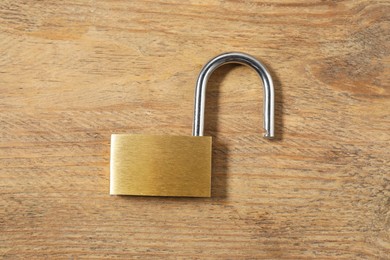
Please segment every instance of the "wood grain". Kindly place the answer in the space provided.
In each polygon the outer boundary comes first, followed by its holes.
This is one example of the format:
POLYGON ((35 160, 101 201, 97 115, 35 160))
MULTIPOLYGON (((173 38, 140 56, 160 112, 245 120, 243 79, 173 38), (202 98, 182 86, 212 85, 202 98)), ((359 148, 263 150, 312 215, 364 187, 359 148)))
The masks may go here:
POLYGON ((2 0, 0 5, 0 255, 6 259, 77 258, 190 259, 390 259, 390 190, 390 154, 389 23, 390 5, 388 1, 316 1, 312 0, 260 1, 219 0, 207 1, 106 1, 36 1, 2 0), (212 199, 129 197, 109 196, 109 154, 111 133, 168 134, 191 135, 194 84, 200 69, 210 58, 224 51, 243 51, 255 56, 267 65, 275 78, 276 104, 276 141, 262 139, 262 86, 254 71, 242 66, 223 66, 213 75, 207 91, 206 134, 213 136, 212 199))

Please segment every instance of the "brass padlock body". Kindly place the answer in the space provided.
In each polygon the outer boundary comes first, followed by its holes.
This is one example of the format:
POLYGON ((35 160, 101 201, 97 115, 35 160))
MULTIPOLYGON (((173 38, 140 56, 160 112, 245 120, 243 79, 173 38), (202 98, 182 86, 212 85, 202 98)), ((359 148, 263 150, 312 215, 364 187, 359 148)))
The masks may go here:
POLYGON ((212 138, 209 136, 169 136, 147 135, 117 134, 112 134, 111 139, 110 185, 110 195, 169 196, 210 197, 211 189, 211 170, 212 138))

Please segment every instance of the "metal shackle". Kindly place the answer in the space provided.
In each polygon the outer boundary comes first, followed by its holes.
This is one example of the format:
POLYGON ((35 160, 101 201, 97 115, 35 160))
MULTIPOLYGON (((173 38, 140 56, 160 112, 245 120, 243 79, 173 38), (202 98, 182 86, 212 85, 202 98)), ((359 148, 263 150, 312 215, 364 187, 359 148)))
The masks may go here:
POLYGON ((210 60, 202 69, 198 77, 196 85, 195 94, 194 117, 192 136, 203 136, 204 132, 204 121, 205 101, 207 82, 213 72, 222 65, 232 63, 236 63, 248 66, 254 69, 260 77, 263 83, 263 94, 264 98, 263 117, 263 124, 265 131, 264 137, 271 139, 274 137, 274 88, 272 79, 270 74, 264 65, 253 57, 244 53, 233 52, 229 53, 223 53, 210 60))

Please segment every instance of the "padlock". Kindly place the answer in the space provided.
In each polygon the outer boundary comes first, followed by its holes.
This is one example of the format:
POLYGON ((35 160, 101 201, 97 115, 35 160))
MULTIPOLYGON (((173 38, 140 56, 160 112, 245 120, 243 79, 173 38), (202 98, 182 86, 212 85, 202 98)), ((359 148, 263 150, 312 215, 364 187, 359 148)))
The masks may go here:
POLYGON ((212 136, 203 136, 204 126, 205 97, 207 82, 214 70, 227 63, 237 63, 254 68, 262 80, 264 92, 263 122, 265 131, 265 138, 274 138, 274 90, 272 78, 265 66, 253 57, 247 54, 234 52, 221 54, 212 59, 202 68, 196 84, 193 129, 192 136, 148 135, 124 134, 111 134, 110 182, 110 195, 119 195, 160 196, 211 197, 212 136))

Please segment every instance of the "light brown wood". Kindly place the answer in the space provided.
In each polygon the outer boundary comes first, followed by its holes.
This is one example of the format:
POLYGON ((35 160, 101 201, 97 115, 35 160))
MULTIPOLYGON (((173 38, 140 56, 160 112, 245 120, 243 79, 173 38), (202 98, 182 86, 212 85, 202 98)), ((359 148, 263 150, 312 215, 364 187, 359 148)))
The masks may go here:
POLYGON ((0 255, 4 258, 55 258, 224 259, 390 259, 389 200, 390 139, 389 24, 390 5, 388 1, 317 1, 311 0, 289 1, 123 1, 16 1, 0 1, 0 255), (276 101, 276 141, 262 139, 262 88, 255 72, 243 66, 223 66, 213 75, 207 91, 206 134, 213 136, 212 199, 109 196, 109 154, 111 133, 191 135, 194 85, 201 67, 211 58, 225 51, 246 51, 266 64, 275 79, 276 101))

